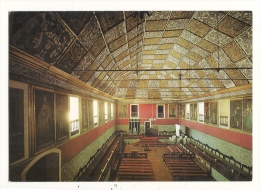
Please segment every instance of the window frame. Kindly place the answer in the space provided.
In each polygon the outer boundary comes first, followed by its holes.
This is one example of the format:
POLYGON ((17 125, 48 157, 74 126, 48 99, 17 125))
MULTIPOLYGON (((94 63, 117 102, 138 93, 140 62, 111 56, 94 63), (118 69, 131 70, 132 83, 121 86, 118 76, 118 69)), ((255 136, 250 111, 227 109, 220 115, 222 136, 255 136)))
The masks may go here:
POLYGON ((98 100, 94 99, 93 100, 93 126, 94 128, 98 126, 99 120, 99 114, 98 116, 99 112, 98 105, 98 100), (95 105, 96 107, 96 114, 95 111, 95 105), (96 101, 96 106, 95 104, 96 101), (96 119, 96 123, 95 121, 96 119))
MULTIPOLYGON (((69 97, 69 117, 70 127, 69 134, 69 138, 73 138, 79 135, 81 131, 81 127, 80 116, 81 111, 80 113, 80 104, 79 100, 80 100, 79 96, 70 94, 69 97), (78 99, 77 103, 78 101, 78 119, 72 120, 74 121, 78 120, 78 132, 73 134, 74 131, 71 131, 71 121, 70 117, 71 105, 71 98, 76 98, 78 99)), ((76 129, 75 131, 77 131, 76 129)))
POLYGON ((111 102, 110 107, 110 120, 114 119, 114 103, 111 102))
MULTIPOLYGON (((11 88, 19 89, 23 90, 23 100, 24 108, 23 106, 24 113, 23 118, 24 116, 24 129, 23 127, 24 133, 24 151, 24 156, 21 158, 15 161, 11 162, 8 160, 10 166, 12 166, 25 160, 29 158, 29 118, 28 120, 29 114, 29 85, 21 82, 10 80, 9 82, 8 91, 10 87, 11 88)), ((8 154, 10 157, 9 153, 8 151, 8 154)), ((9 125, 8 128, 9 130, 9 125)), ((9 144, 8 147, 9 149, 9 144)), ((8 98, 9 100, 9 97, 8 98)), ((8 114, 9 116, 9 113, 8 114)))
POLYGON ((108 103, 106 102, 104 102, 104 122, 107 122, 108 120, 108 103))
POLYGON ((157 111, 156 116, 159 120, 160 119, 164 119, 165 117, 165 104, 157 104, 156 109, 156 113, 157 111), (159 106, 163 106, 163 117, 159 117, 159 106))
POLYGON ((139 118, 139 104, 130 104, 130 118, 139 118), (137 106, 137 114, 133 116, 132 111, 132 106, 137 106))

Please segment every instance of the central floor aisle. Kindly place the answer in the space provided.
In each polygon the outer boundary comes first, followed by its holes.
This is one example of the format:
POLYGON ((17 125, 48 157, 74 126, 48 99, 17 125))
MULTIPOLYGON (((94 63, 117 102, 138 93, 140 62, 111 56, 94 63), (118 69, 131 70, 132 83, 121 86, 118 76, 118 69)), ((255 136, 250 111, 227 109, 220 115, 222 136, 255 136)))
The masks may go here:
POLYGON ((163 162, 162 157, 163 154, 168 152, 168 149, 165 147, 149 147, 150 150, 148 151, 144 151, 144 147, 135 146, 130 144, 126 144, 124 151, 125 152, 131 152, 132 150, 136 150, 141 153, 142 152, 148 153, 147 154, 149 160, 150 160, 154 173, 155 177, 155 181, 173 181, 172 177, 165 163, 163 162))

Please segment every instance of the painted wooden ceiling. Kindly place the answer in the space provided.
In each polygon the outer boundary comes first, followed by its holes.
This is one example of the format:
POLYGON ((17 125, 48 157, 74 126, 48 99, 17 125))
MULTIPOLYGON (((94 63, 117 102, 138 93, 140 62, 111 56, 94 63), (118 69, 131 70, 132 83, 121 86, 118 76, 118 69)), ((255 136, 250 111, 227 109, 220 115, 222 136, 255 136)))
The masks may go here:
POLYGON ((252 12, 230 11, 152 11, 140 16, 140 12, 122 11, 92 12, 12 12, 10 22, 10 45, 23 51, 67 73, 89 85, 117 99, 160 99, 165 100, 184 99, 217 91, 241 86, 252 83, 252 12))

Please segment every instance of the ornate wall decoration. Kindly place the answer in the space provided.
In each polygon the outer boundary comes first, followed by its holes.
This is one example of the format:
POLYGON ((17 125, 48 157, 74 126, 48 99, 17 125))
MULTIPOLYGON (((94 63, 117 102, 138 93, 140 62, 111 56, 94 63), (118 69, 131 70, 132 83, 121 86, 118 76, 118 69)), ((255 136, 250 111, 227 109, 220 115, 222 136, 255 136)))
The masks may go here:
POLYGON ((72 85, 66 82, 56 78, 53 76, 49 75, 45 73, 42 73, 31 68, 26 67, 23 65, 13 61, 10 61, 10 68, 9 72, 23 76, 33 80, 39 81, 46 84, 50 84, 56 86, 66 89, 81 93, 94 97, 95 97, 112 102, 114 102, 116 101, 109 98, 103 96, 78 87, 74 85, 72 85))

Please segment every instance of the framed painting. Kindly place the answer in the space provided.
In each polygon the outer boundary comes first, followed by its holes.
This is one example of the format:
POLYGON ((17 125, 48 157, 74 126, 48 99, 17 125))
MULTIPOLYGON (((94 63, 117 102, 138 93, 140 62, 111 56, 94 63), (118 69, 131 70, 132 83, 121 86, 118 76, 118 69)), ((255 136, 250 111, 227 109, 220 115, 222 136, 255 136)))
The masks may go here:
POLYGON ((99 109, 98 111, 99 115, 98 120, 99 118, 99 124, 103 124, 105 120, 104 117, 105 114, 104 109, 104 102, 99 101, 98 103, 99 109))
POLYGON ((53 143, 54 143, 55 139, 54 120, 54 93, 47 91, 45 91, 36 89, 34 90, 35 96, 35 125, 36 133, 35 131, 36 150, 39 150, 53 143))
POLYGON ((218 103, 216 102, 210 102, 210 123, 213 124, 217 125, 218 121, 218 103))
POLYGON ((9 114, 9 164, 12 165, 17 163, 29 157, 29 153, 28 124, 28 85, 26 84, 15 81, 10 81, 9 84, 9 110, 8 108, 9 114))
POLYGON ((119 104, 118 107, 118 117, 121 118, 126 118, 127 116, 127 104, 119 104))
POLYGON ((186 114, 185 109, 185 104, 179 104, 179 113, 181 118, 185 118, 185 112, 186 114))
POLYGON ((230 127, 233 128, 242 129, 242 100, 231 100, 230 103, 230 127))
POLYGON ((82 98, 81 101, 81 109, 82 109, 81 113, 82 129, 83 132, 87 130, 89 125, 88 121, 89 121, 88 117, 89 118, 88 110, 89 112, 88 103, 88 99, 82 98))
POLYGON ((197 107, 197 103, 194 103, 193 106, 193 120, 197 121, 198 111, 197 107))
POLYGON ((169 104, 169 118, 176 118, 177 116, 177 105, 175 104, 169 104))
POLYGON ((68 117, 69 113, 68 108, 69 107, 68 96, 66 95, 60 94, 56 94, 56 103, 55 101, 56 109, 56 137, 57 141, 64 139, 68 137, 69 137, 69 121, 68 117))
POLYGON ((247 131, 252 131, 252 99, 245 99, 247 100, 243 100, 243 129, 247 131))
POLYGON ((194 120, 194 104, 190 104, 190 120, 194 120))
POLYGON ((209 104, 210 103, 206 102, 204 104, 204 121, 205 123, 209 123, 209 119, 210 117, 209 112, 210 114, 209 109, 209 104))

